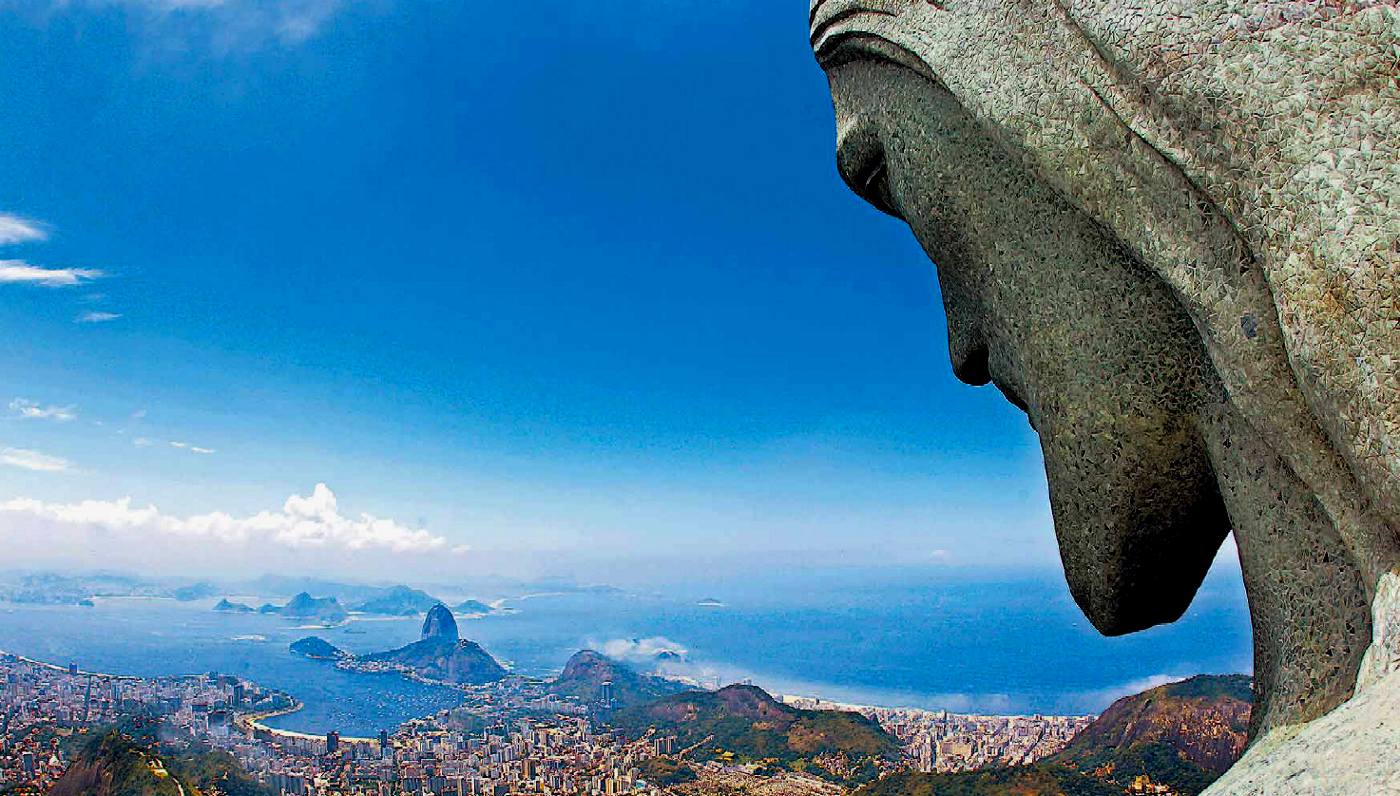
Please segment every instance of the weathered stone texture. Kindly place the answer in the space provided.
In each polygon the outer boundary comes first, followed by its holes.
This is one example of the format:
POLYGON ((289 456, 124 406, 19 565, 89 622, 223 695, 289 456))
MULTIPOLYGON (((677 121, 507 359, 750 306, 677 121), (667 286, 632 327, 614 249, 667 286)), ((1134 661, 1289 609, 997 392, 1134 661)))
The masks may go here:
POLYGON ((812 44, 833 85, 841 172, 858 193, 908 223, 939 269, 955 371, 972 384, 991 380, 1026 410, 1041 436, 1062 554, 1074 596, 1100 628, 1117 633, 1175 617, 1198 583, 1195 562, 1217 537, 1217 505, 1237 535, 1254 617, 1261 731, 1314 720, 1400 665, 1400 407, 1400 17, 1395 0, 1178 0, 1138 3, 1113 0, 817 0, 812 5, 812 44), (1143 563, 1152 555, 1176 568, 1167 576, 1143 563), (1143 596, 1155 588, 1168 607, 1154 611, 1143 596), (1177 485, 1153 476, 1173 472, 1177 485))

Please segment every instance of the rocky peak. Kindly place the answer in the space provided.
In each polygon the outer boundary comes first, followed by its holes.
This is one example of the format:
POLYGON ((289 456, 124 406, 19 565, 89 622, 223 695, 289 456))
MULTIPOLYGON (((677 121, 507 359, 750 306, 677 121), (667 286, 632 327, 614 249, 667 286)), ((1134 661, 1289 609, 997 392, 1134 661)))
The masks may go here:
POLYGON ((460 639, 457 625, 452 613, 445 605, 438 603, 428 610, 422 629, 422 639, 446 639, 454 642, 460 639))

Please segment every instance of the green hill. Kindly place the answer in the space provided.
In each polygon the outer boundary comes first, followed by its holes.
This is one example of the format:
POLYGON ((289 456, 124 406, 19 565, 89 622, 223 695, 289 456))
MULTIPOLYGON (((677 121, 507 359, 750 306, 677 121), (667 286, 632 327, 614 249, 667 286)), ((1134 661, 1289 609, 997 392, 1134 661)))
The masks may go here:
POLYGON ((1164 785, 1184 796, 1199 794, 1236 761, 1246 745, 1251 701, 1251 679, 1244 675, 1203 675, 1119 699, 1080 733, 1060 753, 1031 766, 942 774, 899 774, 862 788, 856 796, 1106 796, 1125 793, 1137 777, 1146 776, 1154 785, 1164 785))
POLYGON ((181 786, 168 775, 162 777, 152 770, 146 750, 130 738, 114 730, 94 737, 89 741, 49 792, 51 796, 181 796, 181 786))
POLYGON ((1104 780, 1127 788, 1135 777, 1146 774, 1154 783, 1166 784, 1187 795, 1201 792, 1241 756, 1248 739, 1251 700, 1251 679, 1245 675, 1204 675, 1155 688, 1117 701, 1072 740, 1068 747, 1051 759, 1086 773, 1095 772, 1104 780))
POLYGON ((570 658, 561 674, 549 687, 550 692, 559 696, 572 697, 585 704, 598 704, 602 701, 605 682, 611 695, 612 707, 626 708, 640 705, 688 689, 684 684, 658 677, 640 674, 627 665, 592 650, 582 650, 570 658))
POLYGON ((874 778, 879 762, 898 760, 898 743, 872 720, 853 712, 803 710, 784 705, 756 686, 731 685, 716 692, 683 692, 641 706, 619 710, 612 718, 613 724, 626 733, 638 735, 650 728, 676 735, 679 748, 696 746, 691 756, 697 759, 732 759, 745 762, 764 762, 797 770, 820 770, 831 778, 862 782, 874 778))
POLYGON ((226 753, 206 750, 180 754, 154 751, 148 744, 116 730, 93 732, 74 757, 72 763, 50 791, 50 796, 202 796, 272 796, 272 790, 259 784, 242 769, 234 758, 226 753))
POLYGON ((315 660, 338 660, 352 656, 350 654, 336 647, 320 637, 310 636, 298 640, 289 645, 289 650, 293 653, 315 660))
POLYGON ((1124 789, 1105 783, 1067 767, 1038 765, 943 774, 927 774, 907 773, 897 774, 867 785, 858 791, 858 796, 1124 796, 1124 789))

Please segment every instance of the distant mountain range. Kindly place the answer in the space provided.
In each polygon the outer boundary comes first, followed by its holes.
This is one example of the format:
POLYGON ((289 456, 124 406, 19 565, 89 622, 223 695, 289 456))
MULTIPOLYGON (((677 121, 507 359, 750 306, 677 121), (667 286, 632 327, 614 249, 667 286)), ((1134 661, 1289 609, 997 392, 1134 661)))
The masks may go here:
POLYGON ((354 605, 354 610, 367 613, 396 616, 414 616, 425 613, 440 603, 438 599, 421 590, 400 585, 389 588, 379 595, 354 605))
POLYGON ((1251 702, 1251 679, 1245 675, 1202 675, 1119 699, 1076 736, 1063 751, 1031 766, 945 774, 898 774, 863 788, 857 796, 1120 796, 1133 787, 1163 786, 1182 796, 1198 795, 1236 761, 1246 746, 1251 702))
POLYGON ((76 575, 46 573, 0 572, 0 601, 27 604, 73 605, 90 604, 92 597, 160 597, 171 598, 202 590, 203 584, 186 585, 168 580, 155 581, 121 574, 99 573, 76 575))
MULTIPOLYGON (((93 598, 116 597, 147 597, 194 601, 225 595, 255 595, 265 598, 304 593, 335 598, 341 606, 356 612, 390 616, 421 615, 441 600, 430 593, 434 590, 488 594, 561 592, 603 594, 622 593, 612 586, 584 585, 558 580, 521 580, 492 577, 473 578, 468 589, 462 583, 440 584, 427 590, 400 584, 389 586, 359 584, 315 578, 273 575, 213 582, 170 577, 152 577, 106 572, 92 573, 0 571, 0 601, 25 604, 90 605, 93 598)), ((496 613, 500 610, 483 600, 467 599, 456 606, 460 614, 473 616, 496 613)))
POLYGON ((748 762, 765 762, 772 766, 798 770, 818 768, 833 778, 849 782, 867 781, 875 777, 881 764, 897 762, 900 753, 898 742, 875 722, 858 713, 843 711, 803 710, 780 703, 763 690, 752 685, 732 685, 716 691, 692 691, 671 695, 650 703, 620 710, 610 718, 611 723, 627 734, 640 735, 650 728, 676 735, 678 748, 694 747, 687 757, 697 760, 715 759, 748 762))
POLYGON ((638 706, 688 689, 686 685, 673 680, 638 673, 630 667, 592 650, 581 650, 568 660, 561 675, 550 685, 549 692, 562 697, 571 697, 582 703, 610 708, 622 708, 638 706))

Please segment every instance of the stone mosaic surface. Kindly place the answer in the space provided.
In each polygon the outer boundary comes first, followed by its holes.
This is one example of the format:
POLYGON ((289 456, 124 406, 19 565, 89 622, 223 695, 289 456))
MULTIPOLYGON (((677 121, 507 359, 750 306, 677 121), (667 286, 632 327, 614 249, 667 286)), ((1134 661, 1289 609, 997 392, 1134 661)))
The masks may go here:
POLYGON ((954 372, 972 384, 993 383, 1026 412, 1041 436, 1060 546, 1071 590, 1091 620, 1106 633, 1126 632, 1177 617, 1195 592, 1206 563, 1228 531, 1236 533, 1254 620, 1259 733, 1315 720, 1397 667, 1392 590, 1400 565, 1400 17, 1395 0, 1161 0, 1149 3, 1108 0, 818 0, 811 5, 812 45, 831 82, 836 111, 838 166, 850 186, 874 205, 907 221, 937 267, 947 310, 954 372))

